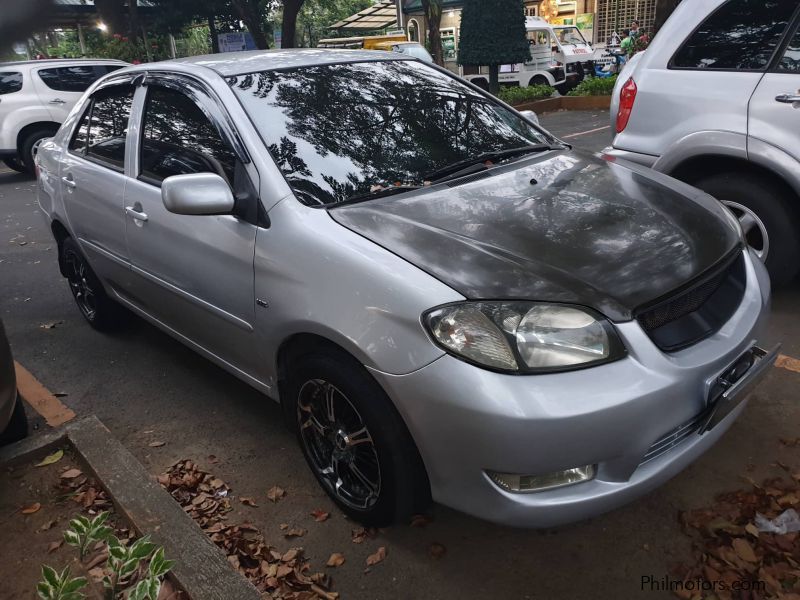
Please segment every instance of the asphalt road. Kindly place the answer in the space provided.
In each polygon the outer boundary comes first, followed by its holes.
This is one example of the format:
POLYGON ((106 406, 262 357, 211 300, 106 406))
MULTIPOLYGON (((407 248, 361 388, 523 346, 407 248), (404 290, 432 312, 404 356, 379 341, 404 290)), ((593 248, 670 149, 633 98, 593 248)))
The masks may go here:
MULTIPOLYGON (((743 487, 742 475, 757 479, 782 474, 773 464, 777 459, 797 469, 800 463, 796 452, 781 445, 778 439, 797 437, 800 414, 795 397, 800 373, 775 368, 739 420, 715 448, 666 485, 633 504, 587 522, 547 531, 524 531, 500 527, 436 506, 432 523, 423 528, 396 526, 357 546, 349 534, 356 525, 338 513, 314 481, 292 436, 284 429, 277 405, 146 323, 137 320, 114 336, 97 333, 83 321, 57 268, 55 246, 35 204, 35 183, 29 178, 0 169, 0 309, 17 359, 79 415, 96 414, 154 475, 179 459, 191 458, 208 467, 231 486, 235 495, 255 497, 259 507, 238 506, 232 519, 247 519, 261 528, 272 543, 281 548, 303 546, 315 569, 321 569, 331 552, 343 552, 347 562, 331 573, 342 598, 475 598, 656 598, 663 594, 639 591, 641 576, 664 577, 676 563, 691 560, 690 543, 678 521, 679 511, 711 505, 717 493, 743 487), (365 574, 365 558, 380 546, 387 548, 387 559, 365 574), (284 540, 279 527, 283 522, 309 529, 303 538, 284 540), (287 489, 287 497, 276 505, 266 501, 265 492, 275 484, 287 489), (317 507, 332 512, 332 519, 316 524, 308 514, 317 507), (427 549, 435 542, 446 546, 446 555, 435 560, 427 549), (219 464, 208 464, 208 455, 218 456, 219 464), (154 440, 166 442, 161 448, 149 447, 154 440)), ((542 123, 581 148, 600 150, 610 139, 606 112, 558 113, 543 116, 542 123)), ((784 354, 800 357, 800 285, 776 293, 770 338, 784 341, 784 354)), ((42 419, 33 417, 42 430, 42 419)))

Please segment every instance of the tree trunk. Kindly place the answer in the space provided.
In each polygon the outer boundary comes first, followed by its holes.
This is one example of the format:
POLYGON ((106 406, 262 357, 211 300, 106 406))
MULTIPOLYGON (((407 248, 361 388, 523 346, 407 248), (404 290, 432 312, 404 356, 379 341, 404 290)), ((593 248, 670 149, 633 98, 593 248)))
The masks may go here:
POLYGON ((282 48, 292 48, 296 47, 296 27, 298 14, 303 4, 304 0, 283 0, 283 7, 282 36, 282 48))
POLYGON ((252 36, 256 47, 260 49, 265 49, 269 48, 268 42, 259 10, 256 3, 251 0, 232 0, 232 3, 240 19, 244 22, 252 36))
POLYGON ((216 16, 211 14, 208 18, 208 22, 211 52, 214 54, 219 53, 219 45, 218 34, 216 26, 216 16))
POLYGON ((495 64, 493 65, 489 65, 489 73, 490 77, 489 84, 489 89, 490 93, 496 96, 498 95, 500 87, 499 84, 499 65, 495 64))
POLYGON ((655 18, 653 34, 657 33, 661 28, 680 2, 682 0, 657 0, 655 10, 655 18))
POLYGON ((139 24, 138 4, 138 0, 128 0, 129 4, 128 11, 128 21, 129 37, 133 42, 140 37, 141 31, 139 24))
POLYGON ((436 64, 444 66, 443 50, 440 30, 442 11, 441 4, 441 0, 422 0, 422 5, 428 24, 428 36, 430 52, 436 64))

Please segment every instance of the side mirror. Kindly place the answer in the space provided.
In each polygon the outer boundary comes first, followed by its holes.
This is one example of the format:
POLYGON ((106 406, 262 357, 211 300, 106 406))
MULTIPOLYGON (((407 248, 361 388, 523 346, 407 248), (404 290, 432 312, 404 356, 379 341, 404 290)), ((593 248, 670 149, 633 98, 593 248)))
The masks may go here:
POLYGON ((519 112, 523 117, 534 124, 539 125, 539 120, 538 116, 534 111, 528 110, 524 110, 519 112))
POLYGON ((229 185, 222 177, 214 173, 194 173, 189 174, 170 176, 163 180, 161 188, 162 202, 168 211, 176 214, 189 215, 215 215, 231 213, 234 207, 234 197, 229 185))

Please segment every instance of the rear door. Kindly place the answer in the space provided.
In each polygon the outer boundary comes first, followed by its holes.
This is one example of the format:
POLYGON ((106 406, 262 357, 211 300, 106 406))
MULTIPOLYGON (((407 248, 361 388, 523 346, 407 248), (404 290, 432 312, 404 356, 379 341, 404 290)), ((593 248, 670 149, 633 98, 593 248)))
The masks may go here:
POLYGON ((125 239, 124 192, 127 180, 124 170, 126 144, 134 90, 128 78, 103 86, 92 94, 71 136, 67 150, 63 155, 59 182, 69 222, 78 241, 96 273, 115 289, 125 286, 129 275, 129 262, 125 239))
POLYGON ((749 139, 757 138, 783 150, 800 162, 800 28, 796 25, 794 31, 776 57, 771 69, 762 79, 750 103, 749 112, 749 139))
POLYGON ((234 215, 194 216, 174 214, 166 210, 161 197, 161 182, 169 176, 212 171, 228 181, 241 206, 249 202, 256 208, 258 183, 252 164, 246 165, 231 143, 232 135, 221 107, 200 86, 177 77, 160 80, 149 77, 136 104, 143 102, 143 111, 137 136, 138 149, 134 166, 135 174, 125 190, 126 234, 135 286, 131 299, 139 308, 203 349, 247 374, 254 375, 260 366, 254 349, 253 328, 255 307, 253 262, 257 227, 255 213, 247 209, 234 215))
POLYGON ((34 79, 38 95, 43 104, 47 107, 52 119, 59 123, 63 123, 71 110, 84 93, 96 80, 110 72, 120 68, 124 65, 107 65, 87 63, 76 65, 34 69, 34 79))

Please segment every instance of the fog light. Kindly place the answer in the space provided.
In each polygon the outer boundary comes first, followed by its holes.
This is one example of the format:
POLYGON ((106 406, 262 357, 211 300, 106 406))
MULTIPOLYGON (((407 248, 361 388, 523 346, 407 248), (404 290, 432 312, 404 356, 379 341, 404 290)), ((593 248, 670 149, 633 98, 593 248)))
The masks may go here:
POLYGON ((491 480, 503 489, 512 492, 535 492, 575 484, 593 479, 595 475, 595 465, 589 465, 578 467, 543 475, 524 475, 500 473, 486 471, 491 480))

